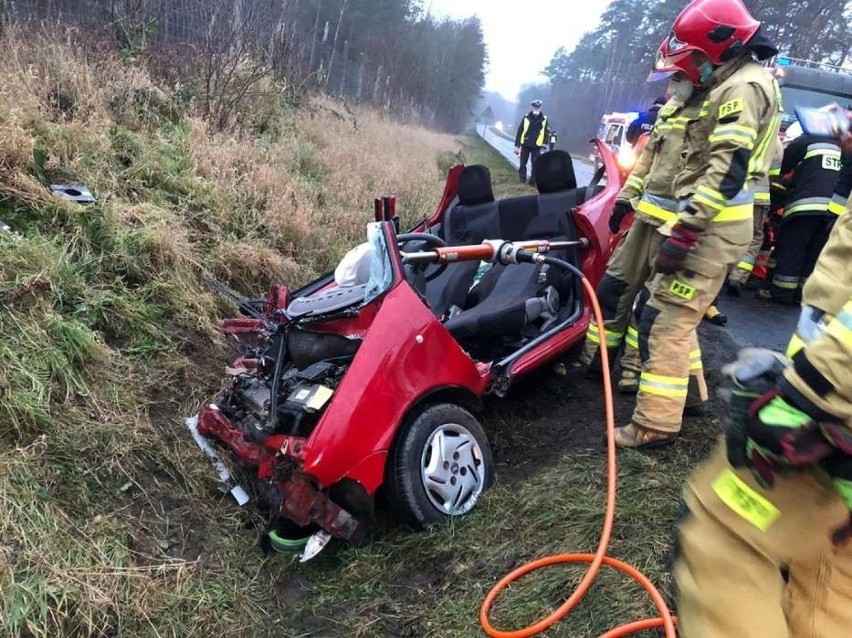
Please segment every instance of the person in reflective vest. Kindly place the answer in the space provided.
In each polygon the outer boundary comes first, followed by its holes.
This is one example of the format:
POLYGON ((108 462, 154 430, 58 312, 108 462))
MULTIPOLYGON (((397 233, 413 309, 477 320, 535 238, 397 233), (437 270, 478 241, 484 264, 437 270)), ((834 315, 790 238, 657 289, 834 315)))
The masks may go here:
POLYGON ((518 171, 521 184, 527 182, 527 163, 531 161, 531 172, 529 183, 535 186, 535 179, 534 170, 535 162, 546 143, 548 132, 548 125, 547 118, 541 111, 542 101, 537 99, 531 102, 531 109, 523 118, 517 129, 515 141, 515 154, 519 156, 520 162, 518 171))

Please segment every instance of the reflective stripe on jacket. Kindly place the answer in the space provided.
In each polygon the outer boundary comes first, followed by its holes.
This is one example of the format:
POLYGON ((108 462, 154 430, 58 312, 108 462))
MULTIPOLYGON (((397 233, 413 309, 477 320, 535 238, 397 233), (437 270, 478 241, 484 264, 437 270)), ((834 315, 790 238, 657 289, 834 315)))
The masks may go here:
POLYGON ((852 189, 852 153, 844 157, 838 178, 832 198, 829 204, 829 212, 838 215, 844 214, 852 189))

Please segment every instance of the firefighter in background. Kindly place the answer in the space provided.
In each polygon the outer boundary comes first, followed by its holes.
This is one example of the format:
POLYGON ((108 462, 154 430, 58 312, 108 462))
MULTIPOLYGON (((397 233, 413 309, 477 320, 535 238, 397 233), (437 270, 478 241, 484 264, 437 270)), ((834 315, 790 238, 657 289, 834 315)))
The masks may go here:
POLYGON ((771 209, 772 191, 777 185, 780 180, 781 165, 784 150, 779 137, 773 141, 772 162, 768 175, 760 180, 754 179, 751 187, 755 195, 755 206, 753 228, 753 238, 745 255, 729 275, 726 286, 727 294, 731 296, 739 296, 742 288, 746 283, 754 268, 763 249, 764 239, 764 228, 771 209))
POLYGON ((775 244, 775 268, 770 287, 771 301, 787 305, 796 305, 800 304, 802 287, 812 271, 837 215, 829 209, 838 180, 841 166, 841 150, 837 141, 830 138, 804 134, 791 142, 784 152, 781 175, 793 174, 788 182, 783 214, 775 244))
MULTIPOLYGON (((626 185, 640 194, 636 217, 656 219, 656 225, 631 229, 598 288, 602 304, 612 317, 623 302, 625 290, 631 303, 647 272, 641 265, 652 259, 657 275, 639 323, 639 342, 642 367, 636 406, 630 423, 616 431, 616 442, 620 447, 647 448, 671 443, 679 432, 685 407, 689 407, 690 381, 703 383, 703 374, 692 374, 692 359, 698 357, 696 327, 723 285, 729 268, 739 262, 752 239, 753 195, 748 187, 749 176, 769 172, 771 142, 777 135, 780 122, 780 98, 777 86, 754 58, 765 59, 778 52, 740 0, 692 0, 676 19, 669 37, 661 44, 652 77, 669 76, 673 100, 664 108, 640 163, 648 167, 641 182, 633 174, 626 185), (659 235, 658 226, 668 235, 660 244, 646 238, 659 235), (635 274, 618 277, 631 269, 642 276, 634 288, 635 274), (654 256, 649 249, 656 243, 660 247, 654 256)), ((620 326, 604 325, 604 335, 609 343, 609 331, 620 326)))
POLYGON ((518 127, 515 140, 515 154, 520 157, 519 171, 520 183, 527 183, 527 164, 531 159, 531 166, 530 185, 535 185, 535 178, 534 169, 535 163, 547 138, 548 130, 547 118, 541 111, 542 101, 537 99, 531 102, 531 109, 524 117, 518 127))
MULTIPOLYGON (((847 210, 840 216, 803 292, 804 305, 796 335, 788 351, 793 363, 773 358, 767 351, 741 353, 740 360, 725 372, 728 379, 728 414, 725 420, 726 442, 691 476, 684 494, 689 514, 681 521, 674 575, 677 588, 678 634, 684 638, 840 637, 849 635, 852 624, 852 455, 852 265, 852 208, 847 202, 847 210)), ((852 134, 841 142, 852 153, 852 134)))

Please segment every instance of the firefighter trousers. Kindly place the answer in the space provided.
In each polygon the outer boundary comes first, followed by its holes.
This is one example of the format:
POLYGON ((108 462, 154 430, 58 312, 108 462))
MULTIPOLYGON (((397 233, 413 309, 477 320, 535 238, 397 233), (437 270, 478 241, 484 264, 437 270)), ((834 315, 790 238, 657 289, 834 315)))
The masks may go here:
POLYGON ((819 255, 827 240, 836 218, 834 214, 804 214, 800 213, 783 220, 780 225, 775 247, 775 268, 770 287, 772 299, 781 303, 796 304, 801 301, 801 290, 814 268, 819 255))
POLYGON ((596 293, 599 300, 604 321, 603 331, 593 320, 589 328, 580 359, 583 364, 595 368, 599 367, 598 358, 598 350, 602 343, 609 349, 610 361, 614 361, 622 340, 625 338, 637 295, 653 271, 653 263, 665 238, 654 226, 636 218, 632 224, 626 236, 618 246, 608 262, 606 271, 598 286, 596 293))
POLYGON ((684 493, 687 511, 680 524, 673 574, 677 593, 678 630, 680 638, 841 638, 852 634, 852 542, 836 547, 831 544, 830 534, 847 520, 847 508, 827 478, 804 470, 776 474, 776 485, 768 491, 758 486, 748 470, 734 470, 727 462, 723 443, 690 479, 684 493))
POLYGON ((727 265, 712 262, 709 258, 718 254, 717 246, 724 240, 709 237, 704 248, 691 257, 692 261, 710 264, 700 272, 690 269, 667 275, 659 274, 654 278, 650 300, 643 311, 639 323, 639 349, 642 365, 637 401, 632 420, 634 424, 653 431, 674 434, 680 431, 684 409, 707 401, 708 395, 703 373, 696 329, 721 288, 727 276, 727 265))
POLYGON ((764 227, 769 210, 768 206, 760 205, 756 205, 754 209, 753 238, 744 257, 740 261, 732 271, 728 279, 741 284, 745 284, 759 260, 758 258, 762 250, 764 237, 764 227))
MULTIPOLYGON (((620 347, 624 341, 624 354, 621 360, 622 369, 637 373, 642 369, 641 346, 641 332, 636 320, 637 312, 643 315, 649 293, 639 294, 644 284, 650 286, 650 281, 657 281, 653 276, 653 263, 665 238, 656 227, 637 218, 609 261, 606 272, 598 286, 597 292, 604 320, 603 332, 593 320, 590 325, 580 358, 580 362, 594 370, 599 368, 598 352, 602 343, 606 344, 611 361, 615 361, 620 347)), ((698 405, 706 401, 708 395, 701 362, 701 356, 697 335, 693 334, 689 344, 688 381, 685 387, 689 390, 689 401, 684 401, 680 407, 698 405)))

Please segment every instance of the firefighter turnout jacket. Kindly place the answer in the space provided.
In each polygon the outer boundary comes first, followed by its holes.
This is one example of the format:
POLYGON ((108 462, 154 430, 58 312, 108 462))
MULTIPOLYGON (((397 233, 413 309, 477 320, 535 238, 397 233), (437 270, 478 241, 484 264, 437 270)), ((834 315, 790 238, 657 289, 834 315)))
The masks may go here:
POLYGON ((849 371, 852 360, 852 216, 847 205, 846 211, 838 220, 810 278, 803 291, 803 304, 822 310, 826 315, 824 329, 817 332, 815 337, 793 355, 793 366, 785 372, 784 390, 798 399, 805 400, 832 418, 852 427, 852 376, 849 371))
POLYGON ((524 116, 517 130, 515 141, 515 147, 522 147, 537 148, 545 146, 545 142, 547 135, 547 117, 541 112, 537 115, 531 111, 524 116))
POLYGON ((841 168, 841 149, 836 140, 826 137, 803 134, 791 142, 786 148, 780 173, 785 176, 792 172, 792 177, 787 184, 787 193, 784 205, 784 217, 808 215, 825 215, 831 212, 838 214, 843 211, 830 206, 841 168))
POLYGON ((842 214, 845 210, 852 191, 852 154, 842 156, 842 162, 840 171, 832 198, 829 204, 829 212, 838 215, 842 214))
POLYGON ((803 324, 820 321, 823 327, 842 311, 849 301, 852 276, 852 250, 852 217, 849 213, 852 203, 851 198, 843 212, 835 224, 815 266, 803 289, 802 295, 803 315, 787 349, 788 357, 793 358, 808 342, 813 334, 817 334, 823 330, 808 330, 803 324))
POLYGON ((692 255, 687 258, 686 267, 700 272, 706 268, 715 271, 739 260, 751 238, 754 195, 749 186, 767 181, 773 147, 780 125, 780 92, 776 82, 761 65, 744 56, 727 63, 716 71, 705 86, 697 89, 686 102, 671 100, 662 108, 648 144, 617 198, 633 203, 638 218, 659 228, 665 235, 674 224, 681 222, 702 231, 706 241, 713 237, 714 263, 697 264, 694 260, 709 261, 692 255))

